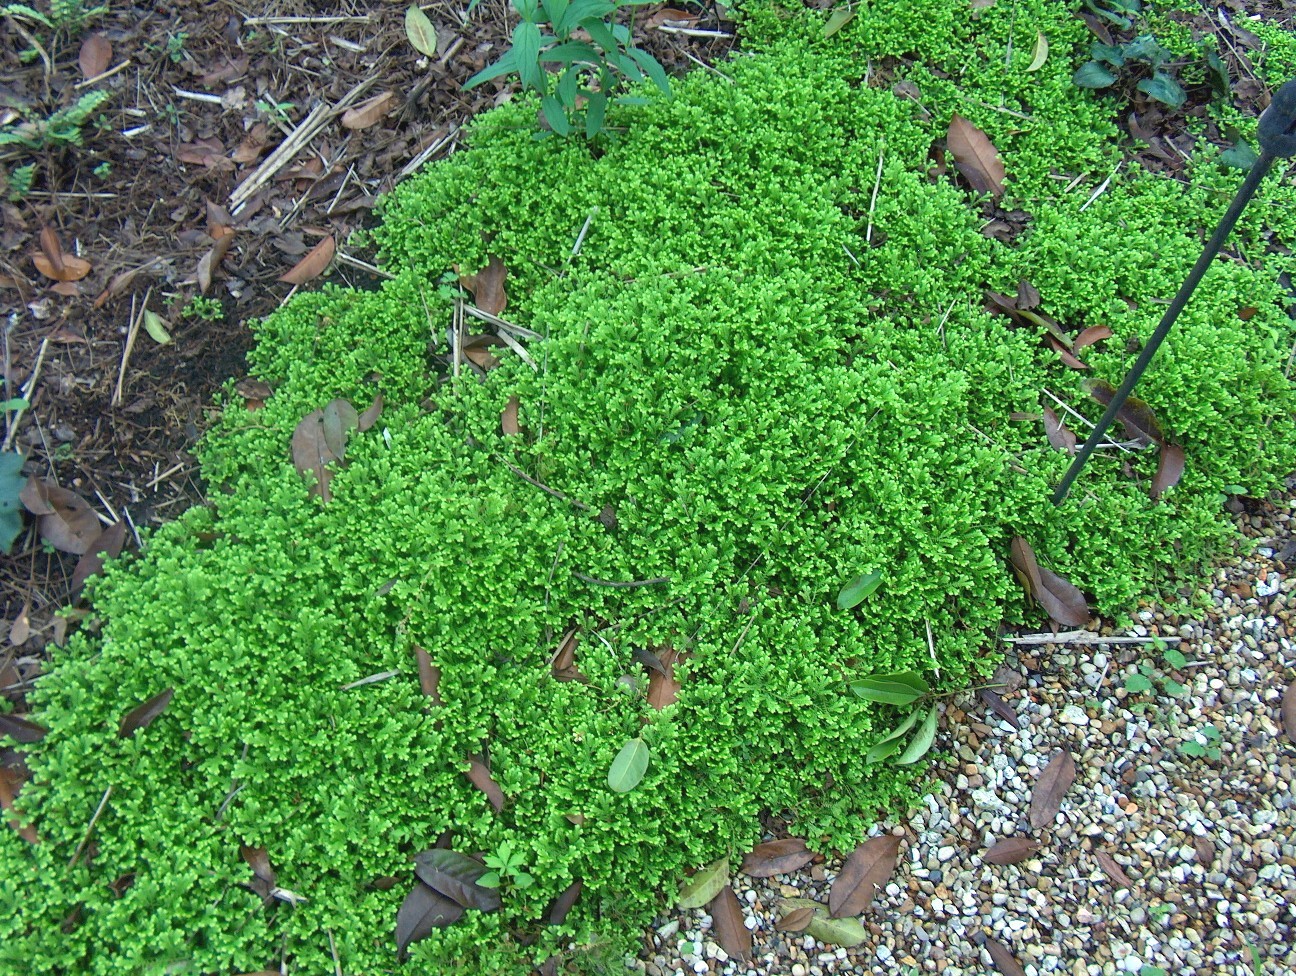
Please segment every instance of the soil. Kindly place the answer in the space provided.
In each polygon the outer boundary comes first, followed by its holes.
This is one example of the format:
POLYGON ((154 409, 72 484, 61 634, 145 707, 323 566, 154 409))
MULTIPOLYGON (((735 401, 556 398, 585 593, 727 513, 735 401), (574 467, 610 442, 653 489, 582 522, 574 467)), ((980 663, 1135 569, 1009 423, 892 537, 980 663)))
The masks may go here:
MULTIPOLYGON (((54 31, 22 16, 8 15, 0 56, 0 124, 47 117, 93 90, 110 94, 82 128, 81 145, 53 140, 40 150, 0 144, 0 312, 4 317, 4 399, 26 395, 31 408, 5 416, 4 445, 26 453, 25 473, 72 490, 88 502, 103 525, 125 520, 127 547, 138 545, 139 534, 204 501, 204 488, 193 453, 223 387, 243 377, 253 321, 273 311, 298 288, 281 278, 327 237, 337 244, 330 280, 361 286, 373 282, 372 255, 348 252, 347 235, 369 222, 376 199, 423 163, 454 151, 471 116, 513 96, 507 77, 464 92, 464 81, 507 50, 515 16, 503 0, 485 0, 471 13, 445 1, 422 6, 438 35, 434 57, 416 52, 407 36, 404 5, 283 0, 259 14, 241 5, 180 2, 109 6, 79 29, 54 31), (275 151, 313 115, 327 122, 274 166, 275 151), (347 126, 342 110, 363 107, 387 93, 385 115, 347 126), (155 313, 171 340, 162 345, 150 335, 145 313, 155 313), (27 164, 34 164, 32 186, 23 194, 13 186, 27 164), (57 281, 37 265, 59 264, 56 249, 68 257, 57 281), (79 278, 76 257, 89 265, 79 278)), ((0 566, 0 690, 19 707, 56 631, 55 611, 72 602, 77 555, 53 549, 30 523, 0 566)), ((1254 116, 1270 97, 1251 65, 1258 41, 1244 26, 1255 15, 1296 30, 1296 0, 1227 1, 1181 16, 1199 36, 1216 35, 1238 109, 1254 116)), ((723 59, 733 46, 733 25, 722 6, 691 6, 684 32, 656 5, 636 8, 636 40, 675 74, 723 59)), ((1211 91, 1199 85, 1181 110, 1171 111, 1129 89, 1121 92, 1130 161, 1177 176, 1196 142, 1185 122, 1207 114, 1211 91)), ((1204 138, 1226 144, 1227 135, 1207 126, 1204 138)))

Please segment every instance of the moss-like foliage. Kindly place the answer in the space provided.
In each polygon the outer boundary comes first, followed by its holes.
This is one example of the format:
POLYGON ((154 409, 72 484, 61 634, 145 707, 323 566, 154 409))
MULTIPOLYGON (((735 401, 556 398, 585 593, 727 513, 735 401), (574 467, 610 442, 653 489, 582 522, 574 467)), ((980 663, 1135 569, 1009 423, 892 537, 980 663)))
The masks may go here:
POLYGON ((1230 532, 1220 510, 1224 485, 1264 494, 1293 465, 1290 298, 1278 284, 1296 228, 1291 184, 1275 173, 1241 226, 1232 258, 1218 260, 1140 389, 1188 460, 1183 481, 1157 502, 1147 497, 1154 452, 1100 452, 1063 507, 1048 500, 1069 459, 1048 447, 1039 413, 1044 389, 1093 419, 1099 411, 1040 335, 983 311, 983 288, 1012 293, 1025 277, 1067 328, 1107 324, 1115 337, 1085 351, 1095 374, 1118 381, 1227 204, 1236 177, 1205 163, 1184 183, 1118 165, 1112 102, 1069 84, 1085 29, 1061 4, 1036 0, 984 9, 933 0, 867 9, 827 43, 818 18, 756 7, 747 18, 748 54, 678 83, 676 99, 609 116, 625 133, 600 148, 531 138, 534 106, 505 107, 477 125, 474 147, 401 186, 385 203, 377 239, 392 280, 371 293, 332 288, 298 297, 260 326, 253 368, 276 389, 262 411, 231 404, 204 447, 213 503, 152 535, 146 551, 93 588, 101 630, 74 639, 39 685, 36 717, 51 731, 27 756, 33 775, 19 801, 41 844, 0 831, 0 970, 38 974, 229 973, 288 966, 300 973, 398 971, 393 931, 415 853, 445 838, 466 854, 511 845, 536 883, 412 946, 408 972, 513 973, 554 952, 623 951, 683 871, 754 843, 763 809, 785 814, 816 849, 853 845, 882 811, 909 802, 922 783, 909 768, 864 764, 865 750, 897 716, 844 693, 849 675, 916 669, 952 690, 994 665, 994 629, 1002 619, 1037 621, 1006 566, 1008 539, 1019 533, 1109 615, 1130 612, 1138 598, 1189 584, 1230 532), (548 338, 529 345, 538 370, 508 353, 486 381, 443 375, 449 308, 438 282, 451 266, 479 267, 496 253, 509 268, 510 317, 548 338), (928 150, 957 111, 991 136, 1009 170, 1003 207, 1030 215, 1012 244, 985 237, 980 204, 949 175, 928 176, 928 150), (388 404, 376 428, 353 435, 325 505, 292 466, 288 442, 298 420, 336 396, 363 407, 378 392, 388 404), (635 649, 685 650, 678 702, 658 712, 622 676, 648 680, 635 649), (613 756, 636 735, 652 750, 646 778, 624 795, 607 788, 613 756), (265 847, 282 886, 307 900, 263 905, 239 846, 265 847), (116 734, 123 713, 168 686, 176 691, 165 713, 128 739, 116 734), (485 756, 507 802, 498 814, 465 775, 470 756, 485 756), (583 682, 554 680, 549 656, 572 625, 583 682), (844 582, 876 570, 883 583, 857 610, 835 609, 844 582), (584 893, 562 926, 543 925, 547 904, 578 878, 584 893), (440 669, 439 706, 419 691, 416 646, 440 669), (516 395, 523 433, 502 435, 500 411, 516 395), (1026 72, 1037 31, 1052 44, 1044 69, 1026 72), (920 99, 894 95, 883 68, 918 84, 920 99), (109 786, 85 852, 68 866, 109 786))

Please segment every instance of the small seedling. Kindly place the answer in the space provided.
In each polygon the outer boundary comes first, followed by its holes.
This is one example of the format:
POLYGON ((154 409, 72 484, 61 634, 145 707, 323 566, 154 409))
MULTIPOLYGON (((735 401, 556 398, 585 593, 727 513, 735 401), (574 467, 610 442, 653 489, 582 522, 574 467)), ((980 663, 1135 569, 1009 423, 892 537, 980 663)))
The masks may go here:
POLYGON ((1194 733, 1192 738, 1186 739, 1179 745, 1179 750, 1182 754, 1193 757, 1204 757, 1213 760, 1221 759, 1221 732, 1213 725, 1206 725, 1194 733))
POLYGON ((72 105, 56 110, 45 119, 27 120, 0 128, 0 147, 14 145, 35 151, 83 145, 84 140, 82 128, 111 96, 108 91, 91 91, 83 95, 72 105))
POLYGON ((522 870, 523 862, 521 854, 513 851, 511 845, 506 841, 500 844, 495 854, 487 854, 483 860, 490 871, 478 878, 477 885, 488 888, 498 888, 502 886, 523 889, 529 887, 533 882, 532 876, 522 870))
MULTIPOLYGON (((1187 687, 1168 676, 1154 665, 1145 663, 1138 666, 1136 671, 1126 676, 1124 683, 1126 691, 1133 694, 1148 693, 1157 693, 1170 697, 1180 697, 1187 693, 1187 687)), ((1155 638, 1152 646, 1161 652, 1163 663, 1172 670, 1181 670, 1188 664, 1187 659, 1178 649, 1168 646, 1162 639, 1155 638)))
POLYGON ((1183 105, 1188 97, 1177 80, 1165 68, 1171 58, 1170 53, 1150 34, 1142 34, 1123 44, 1108 44, 1098 41, 1093 42, 1090 49, 1091 59, 1080 67, 1073 76, 1073 83, 1082 88, 1101 89, 1115 86, 1120 83, 1127 88, 1130 81, 1135 81, 1133 88, 1148 97, 1175 109, 1183 105))

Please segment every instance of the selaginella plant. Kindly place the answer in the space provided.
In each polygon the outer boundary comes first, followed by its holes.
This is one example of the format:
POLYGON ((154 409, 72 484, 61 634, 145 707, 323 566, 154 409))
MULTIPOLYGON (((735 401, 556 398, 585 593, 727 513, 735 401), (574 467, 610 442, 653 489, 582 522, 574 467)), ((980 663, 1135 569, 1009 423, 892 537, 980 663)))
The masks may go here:
POLYGON ((1233 531, 1220 509, 1224 484, 1262 495, 1296 464, 1292 385, 1283 373, 1293 337, 1278 276, 1293 260, 1260 243, 1296 236, 1292 189, 1274 181, 1237 232, 1250 260, 1213 266, 1139 390, 1186 461, 1178 484, 1151 498, 1157 450, 1105 449, 1061 508, 1048 500, 1070 457, 1050 445, 1039 417, 1042 390, 1093 419, 1085 372, 1117 382, 1225 204, 1212 187, 1126 169, 1094 194, 1119 157, 1107 104, 1072 85, 1066 58, 1026 72, 1037 31, 1060 53, 1083 45, 1085 26, 1052 0, 984 8, 936 1, 867 7, 825 42, 822 16, 751 7, 742 59, 678 83, 675 100, 647 104, 600 158, 567 141, 531 139, 534 107, 511 104, 479 121, 473 147, 396 189, 373 233, 391 279, 372 292, 335 287, 299 295, 257 327, 256 388, 230 399, 201 451, 212 503, 151 534, 141 555, 90 586, 97 621, 57 652, 19 732, 29 775, 13 807, 28 836, 0 831, 0 971, 53 974, 304 972, 517 974, 625 953, 688 871, 751 851, 765 810, 780 811, 817 852, 856 850, 878 812, 916 800, 922 765, 868 760, 870 747, 909 749, 928 717, 888 740, 924 696, 972 684, 996 663, 986 650, 1002 620, 1040 622, 1009 567, 1013 538, 1028 540, 1040 571, 1069 581, 1099 613, 1126 614, 1138 597, 1191 582, 1233 531), (1006 242, 983 234, 983 198, 927 162, 957 113, 986 136, 1006 170, 998 206, 1029 210, 1029 230, 1006 242), (1087 372, 1066 365, 1040 329, 985 310, 985 289, 1011 294, 1025 278, 1064 333, 1104 323, 1113 337, 1084 350, 1087 372), (505 268, 512 348, 487 330, 445 341, 461 280, 479 292, 505 268), (864 80, 868 61, 907 54, 907 96, 864 80), (877 680, 900 682, 902 706, 879 701, 877 680), (1071 190, 1056 176, 1091 173, 1071 190))

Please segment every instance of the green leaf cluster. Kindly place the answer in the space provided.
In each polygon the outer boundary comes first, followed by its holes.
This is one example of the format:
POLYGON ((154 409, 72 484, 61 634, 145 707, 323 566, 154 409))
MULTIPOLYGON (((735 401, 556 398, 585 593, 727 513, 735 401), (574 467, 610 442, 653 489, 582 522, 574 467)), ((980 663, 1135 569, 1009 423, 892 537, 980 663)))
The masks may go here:
POLYGON ((982 295, 1029 279, 1067 329, 1106 323, 1114 338, 1086 351, 1094 375, 1118 383, 1230 197, 1212 162, 1178 181, 1126 169, 1083 206, 1120 158, 1110 106, 1077 91, 1061 56, 1027 72, 1037 31, 1060 51, 1085 39, 1065 5, 1033 0, 985 9, 928 0, 913 6, 869 5, 826 40, 820 18, 749 9, 745 54, 717 74, 689 75, 598 157, 569 140, 533 141, 529 106, 508 105, 477 123, 470 148, 407 182, 385 200, 374 236, 391 279, 370 292, 332 286, 299 295, 258 325, 252 369, 275 393, 253 412, 232 395, 200 453, 212 503, 153 533, 143 554, 87 584, 101 624, 59 650, 33 701, 48 735, 25 754, 32 774, 17 803, 42 843, 0 830, 0 970, 46 975, 267 970, 379 972, 396 968, 395 920, 419 851, 490 852, 535 880, 501 887, 499 911, 475 912, 409 946, 409 971, 520 974, 549 957, 626 951, 688 870, 751 849, 765 809, 788 812, 801 835, 850 850, 872 826, 859 811, 904 807, 922 792, 922 767, 868 760, 880 739, 905 751, 928 736, 933 666, 947 688, 966 686, 995 664, 985 650, 1003 620, 1038 622, 1007 567, 1009 540, 1019 534, 1109 616, 1129 612, 1137 599, 1189 586, 1235 534, 1220 504, 1224 485, 1263 495, 1296 466, 1296 395, 1284 371, 1294 337, 1280 280, 1296 263, 1264 243, 1296 236, 1294 192, 1274 175, 1237 228, 1243 261, 1213 266, 1139 389, 1189 461, 1177 490, 1154 502, 1145 491, 1156 457, 1100 452, 1061 508, 1048 500, 1067 463, 1032 419, 1044 389, 1096 418, 1081 382, 1034 333, 984 312, 982 295), (492 253, 509 267, 509 316, 547 339, 529 347, 538 370, 509 354, 483 381, 446 369, 447 271, 486 265, 492 253), (1010 244, 988 238, 965 190, 927 174, 928 151, 956 111, 989 134, 1010 172, 1003 207, 1029 212, 1029 228, 1010 244), (335 399, 365 405, 379 393, 387 406, 375 428, 351 432, 326 505, 292 465, 291 437, 302 418, 335 399), (617 689, 643 672, 636 650, 680 650, 678 700, 660 710, 617 689), (906 52, 922 104, 866 82, 868 60, 906 52), (265 849, 280 886, 307 901, 263 903, 240 847, 265 849), (116 735, 122 715, 163 688, 175 688, 167 710, 128 739, 116 735), (485 756, 505 801, 498 812, 464 774, 465 756, 485 756), (558 681, 549 665, 558 639, 575 626, 580 681, 558 681), (843 580, 882 571, 885 585, 838 609, 843 580), (850 693, 844 676, 896 682, 900 700, 850 693), (580 879, 583 892, 561 925, 545 924, 550 904, 580 879), (109 785, 91 857, 68 865, 109 785), (421 691, 415 647, 439 670, 438 704, 421 691), (504 437, 499 416, 516 396, 521 434, 504 437), (613 762, 636 745, 617 790, 613 762))

